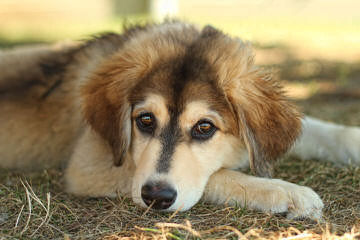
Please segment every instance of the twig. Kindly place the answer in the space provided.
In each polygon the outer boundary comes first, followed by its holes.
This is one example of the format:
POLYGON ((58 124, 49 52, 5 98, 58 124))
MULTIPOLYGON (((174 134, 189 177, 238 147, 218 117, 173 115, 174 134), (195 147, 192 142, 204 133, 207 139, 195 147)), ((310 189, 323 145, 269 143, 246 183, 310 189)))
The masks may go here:
POLYGON ((29 190, 27 188, 23 182, 24 181, 20 180, 25 189, 26 193, 26 195, 28 203, 28 207, 29 211, 28 216, 25 227, 23 229, 20 233, 21 236, 27 229, 29 225, 31 217, 32 211, 32 204, 29 190))
POLYGON ((17 228, 21 214, 25 206, 26 205, 22 205, 22 206, 18 215, 14 228, 15 230, 17 228))

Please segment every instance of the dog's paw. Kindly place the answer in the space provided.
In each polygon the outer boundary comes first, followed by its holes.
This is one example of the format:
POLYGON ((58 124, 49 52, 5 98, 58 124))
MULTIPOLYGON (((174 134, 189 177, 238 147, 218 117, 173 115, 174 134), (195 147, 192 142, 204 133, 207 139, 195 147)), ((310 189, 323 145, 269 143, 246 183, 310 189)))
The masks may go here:
POLYGON ((310 218, 316 220, 322 220, 322 210, 324 205, 318 194, 314 192, 311 188, 297 185, 290 183, 285 182, 284 186, 282 186, 285 190, 290 198, 291 204, 288 209, 287 213, 287 218, 291 219, 310 218))
POLYGON ((204 192, 204 200, 214 203, 219 204, 242 206, 251 209, 269 213, 286 213, 288 218, 292 219, 297 218, 308 218, 321 221, 323 204, 319 196, 311 189, 307 187, 301 186, 278 179, 270 179, 251 176, 232 170, 222 169, 211 176, 204 192))
POLYGON ((288 219, 294 219, 309 218, 315 220, 321 220, 322 214, 323 203, 319 196, 310 188, 275 179, 269 179, 267 184, 262 185, 258 190, 255 196, 248 196, 247 201, 248 207, 270 213, 286 213, 288 219))

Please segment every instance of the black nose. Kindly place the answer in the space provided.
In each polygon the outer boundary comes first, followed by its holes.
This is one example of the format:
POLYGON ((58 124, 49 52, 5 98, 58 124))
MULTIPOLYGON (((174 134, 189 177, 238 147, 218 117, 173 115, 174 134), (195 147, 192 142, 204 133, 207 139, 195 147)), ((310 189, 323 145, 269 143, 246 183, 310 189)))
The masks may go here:
POLYGON ((170 207, 175 201, 176 199, 177 193, 175 190, 165 183, 161 182, 150 182, 145 184, 142 188, 141 193, 142 198, 146 205, 149 206, 152 204, 152 208, 157 209, 166 209, 170 207))

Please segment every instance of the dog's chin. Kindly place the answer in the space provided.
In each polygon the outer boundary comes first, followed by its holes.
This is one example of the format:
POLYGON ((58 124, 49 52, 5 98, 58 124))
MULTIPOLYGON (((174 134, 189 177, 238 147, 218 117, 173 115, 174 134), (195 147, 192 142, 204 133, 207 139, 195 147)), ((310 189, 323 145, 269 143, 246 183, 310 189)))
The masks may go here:
POLYGON ((173 205, 172 205, 165 211, 186 211, 192 208, 200 199, 202 195, 202 192, 194 192, 192 193, 184 194, 180 194, 179 198, 177 198, 173 205))

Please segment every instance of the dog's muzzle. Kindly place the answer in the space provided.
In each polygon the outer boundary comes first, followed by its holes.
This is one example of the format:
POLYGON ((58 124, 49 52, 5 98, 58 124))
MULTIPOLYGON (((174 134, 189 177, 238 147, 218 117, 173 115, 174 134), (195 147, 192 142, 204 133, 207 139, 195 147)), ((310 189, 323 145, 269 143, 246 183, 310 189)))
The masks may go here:
POLYGON ((141 196, 146 205, 151 207, 152 208, 160 210, 164 210, 170 207, 175 201, 177 196, 177 192, 171 187, 167 184, 163 182, 148 182, 142 187, 141 192, 141 196))

